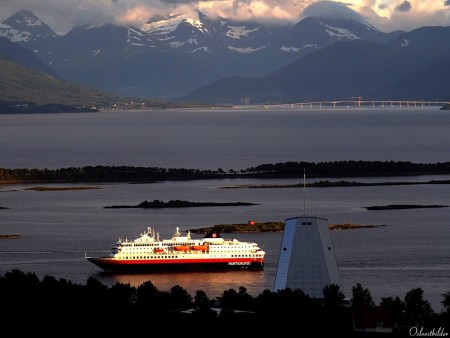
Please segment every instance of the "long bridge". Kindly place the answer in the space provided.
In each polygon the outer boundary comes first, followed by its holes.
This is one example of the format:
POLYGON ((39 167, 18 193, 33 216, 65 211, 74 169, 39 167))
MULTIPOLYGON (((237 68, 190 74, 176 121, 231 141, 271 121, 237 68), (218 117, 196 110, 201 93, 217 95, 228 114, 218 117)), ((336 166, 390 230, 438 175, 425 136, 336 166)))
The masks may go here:
POLYGON ((401 108, 405 107, 420 108, 438 106, 450 105, 450 101, 434 101, 412 100, 365 100, 359 99, 357 100, 342 100, 326 101, 304 102, 280 104, 252 105, 238 106, 241 108, 247 107, 249 108, 253 107, 258 108, 264 107, 265 108, 301 108, 299 109, 308 108, 353 108, 361 107, 368 108, 366 107, 389 108, 401 108))

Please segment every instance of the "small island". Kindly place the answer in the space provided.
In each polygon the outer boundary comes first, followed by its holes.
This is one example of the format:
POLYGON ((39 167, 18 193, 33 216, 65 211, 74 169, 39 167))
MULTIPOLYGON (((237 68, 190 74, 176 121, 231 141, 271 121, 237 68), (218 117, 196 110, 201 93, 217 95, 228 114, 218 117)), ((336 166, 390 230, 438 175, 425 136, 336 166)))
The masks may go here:
POLYGON ((4 235, 0 235, 0 239, 15 239, 24 237, 22 235, 14 234, 2 234, 4 235))
POLYGON ((276 232, 283 231, 284 227, 284 222, 266 222, 262 223, 253 221, 249 221, 248 223, 238 224, 219 224, 208 227, 192 229, 189 229, 191 232, 199 234, 205 234, 214 231, 221 233, 231 233, 254 232, 276 232))
POLYGON ((413 185, 441 184, 450 184, 450 180, 433 180, 429 181, 393 182, 366 182, 344 181, 345 180, 337 181, 322 180, 314 182, 305 184, 304 183, 290 184, 272 184, 250 185, 244 185, 226 186, 221 189, 254 189, 287 188, 319 188, 342 187, 350 187, 383 186, 413 185))
POLYGON ((240 206, 257 205, 253 203, 239 202, 195 202, 179 200, 171 200, 167 202, 162 201, 158 200, 154 200, 150 202, 146 200, 137 205, 120 205, 106 206, 103 208, 153 208, 157 209, 162 208, 179 208, 202 207, 230 206, 240 206))
POLYGON ((393 205, 378 206, 374 206, 364 207, 368 210, 391 210, 406 209, 425 208, 444 208, 449 206, 443 205, 403 205, 391 204, 393 205))
MULTIPOLYGON (((214 231, 224 233, 245 233, 268 232, 280 232, 284 230, 284 222, 261 222, 249 221, 248 223, 232 224, 221 224, 215 225, 208 227, 189 229, 189 231, 199 234, 205 234, 214 231)), ((345 223, 343 224, 329 224, 329 230, 365 229, 363 228, 375 228, 387 226, 388 225, 368 225, 349 223, 345 223)))
POLYGON ((388 226, 386 224, 374 225, 367 225, 350 223, 346 223, 344 224, 329 224, 329 229, 332 230, 340 230, 357 229, 361 229, 376 228, 388 226))
POLYGON ((76 190, 82 190, 97 189, 101 189, 97 187, 82 186, 79 186, 75 187, 37 187, 27 188, 23 190, 42 191, 57 191, 76 190))

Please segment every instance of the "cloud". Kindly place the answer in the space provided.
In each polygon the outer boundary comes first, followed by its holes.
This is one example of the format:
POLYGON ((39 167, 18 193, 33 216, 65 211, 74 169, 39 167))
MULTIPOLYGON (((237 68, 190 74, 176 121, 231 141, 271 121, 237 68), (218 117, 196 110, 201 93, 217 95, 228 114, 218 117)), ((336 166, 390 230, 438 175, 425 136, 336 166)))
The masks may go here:
POLYGON ((185 4, 196 3, 199 1, 195 0, 161 0, 162 3, 173 4, 185 4))
POLYGON ((408 12, 410 11, 412 7, 410 2, 409 1, 405 1, 396 7, 396 11, 403 12, 408 12))
POLYGON ((354 11, 344 4, 339 2, 327 1, 319 1, 308 6, 303 12, 303 17, 314 17, 335 18, 339 19, 346 18, 352 19, 356 21, 363 22, 365 21, 364 17, 360 14, 358 12, 354 11))
POLYGON ((406 1, 402 0, 374 0, 377 2, 385 4, 386 6, 383 10, 379 9, 378 13, 380 17, 374 17, 371 23, 387 32, 399 29, 409 31, 422 26, 449 26, 450 22, 450 8, 446 6, 444 0, 411 0, 406 1))
POLYGON ((220 16, 238 20, 250 20, 261 21, 265 23, 295 23, 305 16, 320 13, 324 16, 331 6, 335 11, 335 15, 351 16, 355 19, 367 21, 382 31, 391 31, 397 29, 409 30, 425 25, 441 25, 446 26, 450 24, 450 0, 352 0, 334 1, 312 0, 74 0, 70 1, 60 0, 0 0, 0 21, 4 20, 18 11, 24 9, 31 11, 61 35, 77 25, 88 24, 100 25, 107 23, 129 24, 139 27, 148 19, 157 15, 166 16, 174 13, 189 14, 198 9, 204 11, 210 16, 220 16), (328 9, 325 8, 328 3, 328 9))

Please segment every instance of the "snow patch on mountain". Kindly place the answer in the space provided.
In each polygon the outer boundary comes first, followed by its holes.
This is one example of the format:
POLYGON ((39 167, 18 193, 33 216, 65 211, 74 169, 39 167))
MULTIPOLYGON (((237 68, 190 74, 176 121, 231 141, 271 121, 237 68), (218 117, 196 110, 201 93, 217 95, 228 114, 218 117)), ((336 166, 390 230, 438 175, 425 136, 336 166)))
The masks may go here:
POLYGON ((259 28, 250 29, 246 29, 246 26, 228 26, 229 29, 228 30, 225 34, 227 36, 234 39, 239 39, 242 37, 246 37, 250 33, 257 31, 259 28))
POLYGON ((184 19, 186 20, 182 20, 185 22, 196 28, 201 32, 207 34, 209 33, 208 29, 206 27, 205 28, 203 24, 200 20, 190 19, 184 19))
POLYGON ((13 29, 10 25, 5 24, 1 23, 3 24, 0 24, 0 36, 4 37, 8 39, 13 42, 27 42, 31 40, 31 38, 32 34, 30 32, 22 31, 18 31, 17 29, 13 29))
POLYGON ((175 41, 174 42, 170 42, 168 45, 173 48, 179 48, 183 46, 184 44, 185 46, 185 42, 175 41))
POLYGON ((202 47, 197 48, 191 51, 192 55, 193 53, 202 52, 211 53, 212 55, 212 51, 206 46, 202 46, 202 47))
POLYGON ((328 25, 325 25, 326 29, 325 30, 329 35, 333 37, 337 37, 339 39, 346 39, 351 40, 360 39, 360 38, 349 30, 344 28, 332 27, 328 25))
POLYGON ((178 27, 180 23, 189 19, 189 18, 184 15, 176 14, 171 14, 166 17, 162 17, 158 16, 149 19, 139 28, 144 32, 152 35, 159 36, 167 35, 173 33, 178 27))
POLYGON ((139 30, 134 27, 130 26, 128 26, 127 37, 127 43, 128 43, 133 46, 140 47, 147 47, 151 46, 154 47, 153 42, 153 41, 146 33, 139 30))
POLYGON ((241 53, 247 54, 255 52, 260 50, 266 48, 266 46, 262 46, 257 48, 247 47, 243 48, 239 48, 231 46, 228 46, 228 49, 241 53))
POLYGON ((141 32, 131 27, 128 27, 128 30, 129 34, 134 34, 139 36, 143 36, 145 35, 141 32))
POLYGON ((310 48, 314 49, 319 48, 316 43, 314 44, 309 44, 299 47, 289 47, 283 46, 279 49, 283 52, 287 52, 288 53, 292 52, 296 53, 304 49, 310 49, 310 48))
POLYGON ((193 44, 198 45, 198 43, 197 39, 193 38, 190 38, 187 40, 186 41, 187 44, 191 44, 191 45, 193 44))
POLYGON ((185 41, 174 41, 169 43, 168 45, 173 48, 179 48, 185 45, 198 45, 198 43, 197 39, 193 38, 190 38, 185 41))
POLYGON ((175 31, 178 26, 179 22, 178 20, 171 19, 169 20, 165 20, 161 22, 158 22, 146 23, 142 25, 141 30, 145 32, 150 34, 161 35, 167 35, 175 31))
POLYGON ((83 29, 88 30, 96 29, 101 27, 101 25, 95 24, 91 24, 89 25, 85 25, 84 24, 83 29))

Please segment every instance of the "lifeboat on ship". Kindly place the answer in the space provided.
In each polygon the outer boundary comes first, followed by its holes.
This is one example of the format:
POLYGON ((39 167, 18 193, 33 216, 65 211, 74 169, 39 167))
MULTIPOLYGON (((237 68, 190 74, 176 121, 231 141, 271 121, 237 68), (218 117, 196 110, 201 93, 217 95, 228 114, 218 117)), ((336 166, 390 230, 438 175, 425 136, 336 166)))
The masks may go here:
POLYGON ((177 251, 189 251, 190 249, 190 247, 185 245, 176 245, 175 247, 174 245, 174 250, 177 251))
POLYGON ((208 247, 209 246, 203 245, 193 245, 192 248, 192 250, 199 251, 207 251, 208 247))
POLYGON ((163 253, 166 251, 162 248, 154 248, 153 252, 156 253, 163 253))

